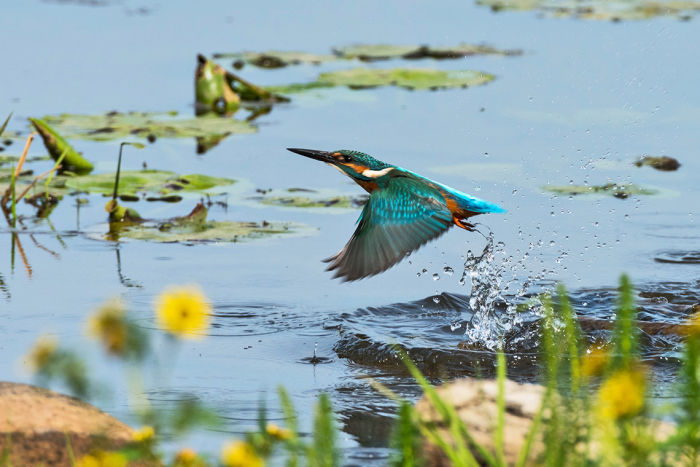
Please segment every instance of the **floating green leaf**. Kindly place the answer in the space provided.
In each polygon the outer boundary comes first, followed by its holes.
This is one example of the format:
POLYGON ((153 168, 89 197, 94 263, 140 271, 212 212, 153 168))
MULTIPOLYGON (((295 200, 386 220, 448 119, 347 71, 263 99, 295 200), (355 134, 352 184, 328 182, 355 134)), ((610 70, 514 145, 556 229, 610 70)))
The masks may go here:
POLYGON ((603 185, 577 185, 555 186, 549 185, 542 187, 544 190, 563 195, 580 195, 591 194, 610 195, 622 199, 637 195, 653 195, 658 193, 657 190, 645 188, 632 184, 619 184, 610 183, 603 185))
POLYGON ((263 204, 276 206, 302 208, 334 208, 349 209, 362 207, 367 200, 367 196, 359 195, 357 196, 322 193, 312 190, 291 188, 293 189, 284 190, 280 193, 275 190, 263 194, 263 196, 251 198, 258 200, 263 204), (300 192, 305 195, 299 195, 300 192))
POLYGON ((111 112, 104 115, 89 115, 63 114, 56 116, 47 116, 43 119, 50 124, 67 139, 81 139, 97 141, 105 141, 124 138, 131 136, 146 138, 150 137, 169 138, 194 137, 207 137, 215 135, 225 135, 237 133, 253 133, 258 130, 248 122, 212 115, 189 119, 178 118, 168 113, 151 113, 131 112, 127 113, 111 112))
POLYGON ((66 171, 71 171, 80 174, 90 173, 94 167, 92 163, 86 159, 71 146, 56 130, 40 119, 30 118, 30 121, 41 136, 45 146, 52 158, 56 161, 63 156, 63 159, 61 172, 66 171))
POLYGON ((494 79, 493 75, 473 70, 449 71, 430 69, 407 69, 403 68, 385 69, 356 68, 347 70, 323 73, 319 77, 317 81, 337 85, 344 85, 354 89, 370 88, 380 86, 392 85, 412 89, 435 89, 474 86, 488 83, 494 79))
POLYGON ((168 243, 236 242, 246 240, 258 239, 276 235, 300 234, 312 232, 312 228, 302 224, 286 222, 270 222, 264 221, 260 223, 253 222, 207 221, 208 210, 202 203, 198 203, 190 213, 184 216, 171 218, 163 221, 147 220, 140 217, 129 217, 128 209, 125 211, 126 217, 115 222, 112 213, 121 207, 113 200, 107 203, 106 209, 110 214, 109 230, 107 234, 98 238, 109 240, 118 240, 123 238, 168 243))
POLYGON ((167 223, 147 222, 140 224, 128 225, 107 235, 106 239, 111 240, 122 238, 157 242, 172 243, 234 242, 262 239, 273 236, 306 233, 312 232, 311 228, 302 224, 285 222, 260 222, 207 221, 200 223, 189 223, 178 225, 167 223))
POLYGON ((394 58, 415 59, 429 58, 442 59, 454 59, 474 55, 518 55, 523 52, 519 50, 502 50, 486 45, 478 45, 462 43, 452 47, 433 47, 427 46, 405 45, 371 44, 357 45, 335 48, 334 52, 342 58, 351 59, 355 58, 365 61, 371 61, 386 60, 394 58))
MULTIPOLYGON (((0 157, 0 166, 5 164, 18 162, 20 156, 10 155, 6 154, 2 154, 0 157)), ((51 156, 46 155, 42 156, 38 156, 28 157, 25 159, 25 163, 29 164, 28 163, 45 160, 51 160, 51 156)))
POLYGON ((241 60, 246 63, 262 68, 279 68, 291 65, 306 64, 312 64, 317 65, 326 62, 337 60, 338 57, 331 55, 315 54, 295 51, 274 51, 258 52, 224 53, 213 54, 213 57, 218 59, 225 58, 231 58, 241 60))
POLYGON ((348 60, 357 59, 364 61, 373 61, 393 59, 397 58, 412 59, 432 58, 439 59, 454 59, 474 55, 499 55, 504 56, 522 54, 521 50, 503 50, 487 45, 462 43, 454 46, 436 47, 421 45, 362 44, 333 48, 334 55, 326 54, 317 54, 295 51, 277 51, 229 53, 222 53, 214 54, 213 57, 219 59, 228 58, 262 68, 272 69, 301 64, 318 64, 335 61, 342 59, 348 60))
POLYGON ((387 59, 405 57, 419 50, 420 46, 410 45, 371 44, 365 45, 354 45, 334 48, 333 51, 342 58, 351 59, 355 58, 366 61, 387 60, 387 59))
MULTIPOLYGON (((186 192, 204 192, 216 187, 227 186, 235 183, 235 180, 198 174, 178 175, 173 172, 154 170, 143 170, 139 171, 122 171, 119 183, 119 196, 136 195, 140 193, 154 193, 163 195, 186 192)), ((65 186, 70 189, 92 193, 113 194, 115 179, 115 173, 105 173, 78 177, 65 178, 65 186)))
POLYGON ((272 92, 284 94, 290 94, 318 89, 330 88, 334 87, 334 84, 326 82, 313 81, 315 82, 303 83, 295 83, 284 85, 271 86, 267 86, 266 89, 272 92))
POLYGON ((677 159, 667 156, 642 156, 639 160, 635 161, 635 165, 639 167, 645 166, 649 166, 655 169, 663 171, 673 171, 677 170, 681 166, 677 159))
POLYGON ((493 11, 512 10, 537 10, 550 17, 569 17, 590 20, 606 20, 610 21, 633 20, 641 20, 661 16, 669 16, 684 20, 689 19, 689 15, 700 10, 700 3, 695 1, 660 1, 638 0, 477 0, 477 4, 490 7, 493 11))

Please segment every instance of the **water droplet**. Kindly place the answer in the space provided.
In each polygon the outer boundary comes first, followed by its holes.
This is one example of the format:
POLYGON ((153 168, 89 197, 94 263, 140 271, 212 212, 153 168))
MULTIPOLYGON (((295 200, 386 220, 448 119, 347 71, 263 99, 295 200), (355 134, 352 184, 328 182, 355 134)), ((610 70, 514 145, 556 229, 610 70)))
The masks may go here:
POLYGON ((555 246, 555 244, 556 244, 554 240, 550 240, 549 245, 550 246, 555 246))
POLYGON ((444 273, 450 276, 452 276, 454 272, 453 268, 449 266, 445 266, 443 269, 444 273))
POLYGON ((439 296, 435 296, 434 298, 433 296, 433 301, 435 304, 439 304, 440 302, 440 298, 439 296))
POLYGON ((427 273, 428 272, 427 269, 423 268, 421 272, 423 273, 427 273))
POLYGON ((434 273, 432 276, 433 280, 436 281, 440 279, 440 277, 438 273, 434 273))
POLYGON ((512 195, 516 195, 518 191, 517 189, 513 189, 512 191, 512 195))

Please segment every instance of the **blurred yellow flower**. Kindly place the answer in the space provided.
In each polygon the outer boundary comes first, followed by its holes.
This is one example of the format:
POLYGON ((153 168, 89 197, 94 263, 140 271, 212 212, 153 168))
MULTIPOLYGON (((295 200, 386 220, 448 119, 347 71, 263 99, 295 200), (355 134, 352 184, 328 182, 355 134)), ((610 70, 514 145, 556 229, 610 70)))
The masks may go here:
POLYGON ((645 373, 642 368, 631 368, 617 371, 605 380, 598 391, 597 404, 598 412, 602 419, 611 420, 615 420, 632 416, 638 414, 643 409, 645 401, 646 383, 645 373))
POLYGON ((186 448, 179 451, 176 455, 173 462, 173 467, 204 467, 207 465, 203 459, 197 455, 197 454, 193 449, 186 448))
POLYGON ((92 336, 100 340, 107 352, 116 355, 122 356, 126 353, 127 333, 127 326, 124 306, 122 302, 118 300, 113 300, 101 306, 97 313, 90 317, 88 323, 88 333, 92 336))
POLYGON ((292 432, 288 429, 280 427, 271 423, 266 426, 266 430, 267 434, 274 438, 281 440, 286 440, 292 438, 292 432))
POLYGON ((125 455, 121 453, 114 452, 97 451, 93 453, 82 457, 75 462, 75 467, 127 467, 128 461, 125 455))
POLYGON ((581 359, 581 375, 586 378, 601 375, 608 361, 608 355, 606 347, 590 347, 581 359))
POLYGON ((235 441, 225 445, 222 452, 222 462, 225 467, 264 467, 264 462, 256 453, 253 447, 248 443, 241 441, 235 441))
POLYGON ((54 338, 46 336, 42 336, 37 341, 27 356, 29 367, 34 371, 40 371, 46 367, 50 359, 55 353, 58 347, 58 340, 54 338))
POLYGON ((169 288, 158 297, 156 304, 157 321, 160 328, 178 337, 185 338, 194 338, 201 337, 201 333, 208 328, 211 307, 207 299, 199 287, 193 285, 191 286, 169 288))
POLYGON ((155 436, 155 432, 153 427, 147 425, 142 427, 139 429, 134 431, 132 435, 133 442, 141 443, 147 443, 151 441, 155 436))

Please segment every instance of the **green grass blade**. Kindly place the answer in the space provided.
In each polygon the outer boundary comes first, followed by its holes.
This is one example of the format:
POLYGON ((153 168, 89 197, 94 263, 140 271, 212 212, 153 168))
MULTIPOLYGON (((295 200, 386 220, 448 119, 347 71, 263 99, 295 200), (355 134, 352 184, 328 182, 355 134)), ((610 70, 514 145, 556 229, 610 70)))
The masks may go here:
POLYGON ((440 397, 435 389, 427 380, 410 359, 401 349, 397 349, 404 363, 411 374, 417 381, 432 404, 446 423, 447 423, 458 453, 464 461, 464 465, 479 465, 474 456, 469 449, 468 444, 474 446, 486 463, 490 465, 498 465, 498 463, 491 453, 489 452, 472 438, 463 422, 452 405, 446 402, 440 397))
POLYGON ((568 346, 568 354, 570 366, 571 388, 573 394, 578 394, 581 380, 580 369, 580 364, 579 343, 580 337, 575 314, 567 295, 564 285, 560 284, 558 287, 558 294, 561 310, 561 314, 565 324, 565 328, 566 342, 568 346))
POLYGON ((309 453, 309 465, 313 467, 332 467, 340 465, 340 454, 336 444, 336 429, 330 399, 327 394, 321 394, 317 403, 314 424, 313 441, 309 453))
POLYGON ((415 467, 421 464, 419 440, 420 431, 417 427, 416 419, 413 407, 409 402, 402 402, 399 408, 399 416, 391 436, 391 446, 394 450, 395 454, 390 458, 390 465, 396 467, 415 467))
POLYGON ((497 457, 499 462, 502 466, 506 466, 504 440, 505 420, 505 392, 506 370, 506 362, 505 355, 502 350, 499 350, 497 358, 497 383, 498 387, 497 404, 497 424, 494 443, 497 457))
POLYGON ((630 281, 628 275, 622 275, 620 282, 620 293, 618 301, 618 307, 616 315, 613 336, 615 354, 611 364, 616 368, 623 367, 627 368, 631 365, 638 355, 638 330, 635 325, 637 312, 634 302, 634 292, 630 281))
POLYGON ((17 220, 16 211, 16 192, 15 188, 16 182, 15 168, 14 163, 12 167, 10 186, 11 198, 11 205, 12 225, 12 229, 16 228, 16 218, 17 220))
POLYGON ((540 407, 534 418, 523 446, 520 451, 516 465, 516 467, 524 467, 526 466, 535 437, 540 433, 540 427, 545 409, 549 400, 549 392, 547 389, 541 401, 540 407))
POLYGON ((291 437, 284 445, 288 453, 287 466, 291 467, 295 467, 299 465, 299 453, 304 449, 299 438, 298 429, 298 418, 289 394, 282 386, 278 386, 278 394, 281 406, 285 419, 286 427, 291 431, 291 437))
POLYGON ((6 128, 12 116, 12 112, 11 112, 6 119, 3 124, 0 128, 0 136, 2 135, 6 128))

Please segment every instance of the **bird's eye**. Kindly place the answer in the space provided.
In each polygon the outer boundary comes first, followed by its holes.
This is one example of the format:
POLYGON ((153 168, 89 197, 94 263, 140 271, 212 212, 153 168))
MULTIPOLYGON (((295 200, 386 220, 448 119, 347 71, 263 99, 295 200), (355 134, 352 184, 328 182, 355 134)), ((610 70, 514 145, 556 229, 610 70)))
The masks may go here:
POLYGON ((348 155, 344 155, 343 157, 343 161, 347 163, 352 162, 352 157, 348 155))

